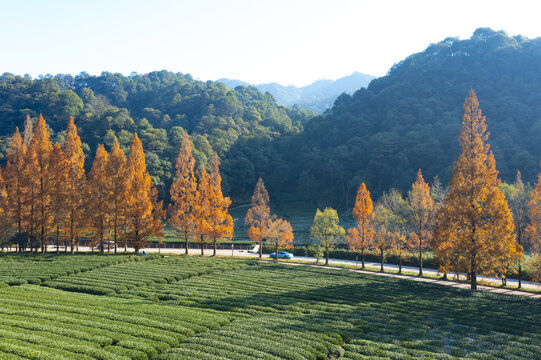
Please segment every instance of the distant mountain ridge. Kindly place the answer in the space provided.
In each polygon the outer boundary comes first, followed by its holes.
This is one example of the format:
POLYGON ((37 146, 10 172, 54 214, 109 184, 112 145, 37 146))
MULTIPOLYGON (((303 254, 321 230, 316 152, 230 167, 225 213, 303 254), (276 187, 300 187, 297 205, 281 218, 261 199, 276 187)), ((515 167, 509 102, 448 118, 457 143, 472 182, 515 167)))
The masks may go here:
POLYGON ((324 79, 318 80, 309 85, 302 87, 297 87, 292 85, 286 86, 276 83, 277 82, 255 85, 239 80, 223 78, 216 80, 225 84, 228 88, 233 89, 237 86, 255 86, 263 93, 268 92, 272 94, 276 99, 278 103, 289 107, 297 104, 303 108, 320 113, 331 107, 337 97, 343 93, 351 94, 362 87, 366 88, 370 82, 375 76, 364 74, 359 72, 355 72, 350 75, 334 80, 324 79))

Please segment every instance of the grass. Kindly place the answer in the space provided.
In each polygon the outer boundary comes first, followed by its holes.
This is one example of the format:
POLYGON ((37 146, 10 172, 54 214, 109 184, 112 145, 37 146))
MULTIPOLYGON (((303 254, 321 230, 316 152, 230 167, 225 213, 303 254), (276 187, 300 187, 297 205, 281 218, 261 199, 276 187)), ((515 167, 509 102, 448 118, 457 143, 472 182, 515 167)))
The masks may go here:
POLYGON ((7 286, 0 288, 0 358, 79 359, 271 359, 416 359, 420 358, 451 359, 465 358, 538 359, 541 352, 541 303, 535 299, 476 292, 366 274, 320 268, 259 262, 255 260, 183 256, 111 264, 81 273, 63 275, 37 285, 7 286))

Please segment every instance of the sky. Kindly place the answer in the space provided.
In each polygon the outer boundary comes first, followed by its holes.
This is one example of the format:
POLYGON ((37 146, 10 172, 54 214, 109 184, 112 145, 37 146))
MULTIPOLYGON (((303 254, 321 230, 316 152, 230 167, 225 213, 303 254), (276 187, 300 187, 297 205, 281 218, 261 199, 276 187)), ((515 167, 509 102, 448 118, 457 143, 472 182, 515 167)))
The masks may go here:
POLYGON ((84 71, 94 75, 106 71, 127 74, 164 70, 191 74, 195 79, 212 80, 223 78, 239 79, 254 84, 272 82, 302 86, 322 78, 335 79, 357 71, 377 76, 384 76, 390 67, 411 54, 422 51, 429 45, 449 37, 469 38, 476 28, 483 27, 506 31, 510 35, 522 35, 532 38, 541 36, 541 1, 457 0, 452 1, 434 0, 365 0, 348 1, 344 0, 236 0, 150 1, 128 0, 0 0, 0 73, 28 74, 35 77, 41 74, 77 74, 84 71))

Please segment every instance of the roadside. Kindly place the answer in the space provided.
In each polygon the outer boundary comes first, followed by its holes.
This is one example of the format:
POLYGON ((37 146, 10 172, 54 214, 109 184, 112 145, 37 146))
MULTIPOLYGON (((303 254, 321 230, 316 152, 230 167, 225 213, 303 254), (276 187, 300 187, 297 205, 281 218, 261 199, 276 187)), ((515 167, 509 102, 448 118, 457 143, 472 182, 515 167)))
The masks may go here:
MULTIPOLYGON (((384 264, 384 270, 388 272, 380 272, 380 263, 376 262, 365 262, 366 271, 359 269, 361 265, 360 261, 337 259, 329 258, 329 265, 339 265, 331 268, 341 269, 348 268, 348 270, 371 274, 376 274, 384 276, 395 276, 401 278, 418 281, 430 282, 463 288, 469 288, 469 284, 453 281, 454 276, 456 280, 456 274, 448 274, 449 279, 445 280, 439 279, 444 275, 435 269, 427 268, 423 268, 423 277, 414 276, 418 273, 418 267, 402 266, 403 275, 397 273, 399 265, 384 264)), ((516 279, 507 279, 507 287, 501 287, 502 282, 500 278, 478 275, 478 282, 488 284, 491 286, 482 286, 493 290, 498 293, 508 293, 517 292, 524 296, 535 295, 535 293, 517 290, 518 282, 516 279)), ((217 256, 248 257, 258 258, 258 253, 245 250, 231 250, 217 249, 217 256)), ((293 262, 280 260, 281 263, 317 266, 326 267, 322 265, 315 265, 316 257, 295 256, 293 262)), ((185 249, 164 249, 150 248, 144 250, 148 253, 157 253, 179 255, 185 254, 185 249)), ((523 289, 533 291, 541 291, 541 283, 537 283, 526 281, 522 281, 522 285, 523 289)), ((189 249, 189 255, 201 255, 201 249, 189 249)), ((209 256, 213 254, 213 248, 204 249, 204 255, 209 256)), ((89 247, 80 247, 79 251, 89 252, 93 250, 89 247)), ((466 280, 466 274, 460 273, 459 277, 460 282, 466 280)), ((49 252, 53 252, 57 249, 53 246, 49 246, 49 252)), ((268 259, 270 254, 263 254, 263 259, 268 259)), ((128 248, 128 252, 133 252, 134 248, 128 248)), ((120 254, 124 252, 122 247, 118 252, 120 254)), ((113 248, 111 251, 105 253, 113 253, 113 248)), ((320 259, 320 264, 324 261, 320 259)))
MULTIPOLYGON (((389 277, 419 282, 436 284, 439 285, 469 290, 471 285, 447 280, 434 279, 422 277, 396 274, 390 273, 370 271, 329 266, 291 262, 281 262, 281 264, 296 266, 308 266, 329 269, 339 270, 372 275, 389 277)), ((478 290, 493 293, 528 297, 530 298, 541 299, 541 294, 538 294, 530 292, 515 290, 490 286, 478 285, 478 290)), ((272 260, 263 260, 267 262, 272 260)))

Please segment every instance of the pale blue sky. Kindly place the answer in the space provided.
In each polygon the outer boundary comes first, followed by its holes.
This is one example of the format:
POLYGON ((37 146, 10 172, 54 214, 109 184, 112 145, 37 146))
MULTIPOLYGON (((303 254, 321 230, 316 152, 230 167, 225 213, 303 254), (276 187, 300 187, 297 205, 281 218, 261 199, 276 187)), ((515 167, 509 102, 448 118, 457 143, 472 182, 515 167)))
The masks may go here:
POLYGON ((82 71, 97 74, 106 71, 128 74, 134 71, 141 73, 163 69, 190 74, 202 80, 214 80, 221 77, 235 78, 254 83, 278 81, 283 84, 303 85, 321 78, 336 78, 358 71, 375 75, 384 75, 391 66, 405 57, 449 36, 468 38, 477 27, 486 27, 507 31, 510 35, 541 36, 541 1, 486 1, 482 0, 456 1, 422 0, 399 1, 293 0, 177 1, 157 0, 147 1, 85 0, 0 0, 0 73, 7 72, 32 75, 66 73, 77 74, 82 71))

